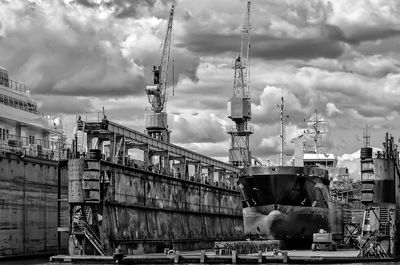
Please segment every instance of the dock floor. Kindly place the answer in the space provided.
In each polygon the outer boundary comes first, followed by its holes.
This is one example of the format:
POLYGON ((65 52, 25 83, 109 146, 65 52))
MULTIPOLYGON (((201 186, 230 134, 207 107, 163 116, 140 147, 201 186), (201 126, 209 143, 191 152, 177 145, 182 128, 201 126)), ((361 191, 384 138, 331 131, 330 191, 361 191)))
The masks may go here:
MULTIPOLYGON (((216 255, 215 251, 184 251, 173 254, 167 255, 160 253, 137 255, 128 255, 119 260, 119 264, 210 264, 246 264, 269 263, 307 264, 329 264, 372 263, 385 262, 385 264, 398 264, 391 258, 361 258, 357 257, 359 250, 347 250, 329 251, 293 250, 282 251, 277 255, 272 251, 255 254, 248 254, 216 255)), ((69 256, 60 255, 51 257, 51 261, 56 264, 65 263, 75 263, 106 264, 115 264, 116 260, 111 256, 69 256)))

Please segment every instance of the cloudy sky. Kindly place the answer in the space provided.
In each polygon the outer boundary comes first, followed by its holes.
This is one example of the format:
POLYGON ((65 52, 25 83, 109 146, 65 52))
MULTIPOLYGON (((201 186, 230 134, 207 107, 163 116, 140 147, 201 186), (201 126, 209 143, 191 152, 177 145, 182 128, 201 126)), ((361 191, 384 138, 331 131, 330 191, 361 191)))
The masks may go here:
MULTIPOLYGON (((175 4, 173 47, 171 51, 175 72, 174 97, 170 85, 167 109, 172 142, 194 150, 226 161, 230 141, 224 127, 231 123, 226 116, 226 101, 232 96, 233 78, 233 61, 239 50, 241 29, 246 2, 238 0, 166 1, 155 0, 137 1, 122 0, 16 1, 0 0, 0 66, 8 68, 11 78, 26 84, 43 112, 63 113, 67 127, 72 131, 75 114, 101 111, 103 105, 110 119, 140 131, 144 131, 144 108, 149 106, 144 89, 151 79, 151 66, 159 63, 163 38, 171 4, 175 4)), ((288 140, 301 134, 314 110, 318 110, 326 122, 328 133, 325 138, 327 150, 340 156, 354 153, 362 144, 362 131, 366 123, 371 127, 372 145, 380 148, 386 130, 395 133, 399 129, 400 93, 399 87, 400 73, 400 0, 339 0, 331 1, 253 0, 252 4, 251 23, 251 83, 250 87, 255 134, 251 138, 252 153, 264 160, 277 161, 279 122, 279 102, 282 89, 286 102, 286 112, 290 116, 286 121, 286 136, 288 140)))

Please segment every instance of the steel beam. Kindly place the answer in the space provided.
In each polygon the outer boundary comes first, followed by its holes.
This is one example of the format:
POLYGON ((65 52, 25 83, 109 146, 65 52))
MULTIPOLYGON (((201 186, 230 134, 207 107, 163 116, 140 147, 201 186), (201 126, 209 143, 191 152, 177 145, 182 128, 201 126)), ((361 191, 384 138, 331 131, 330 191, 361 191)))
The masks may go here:
MULTIPOLYGON (((189 159, 200 162, 207 165, 216 167, 221 169, 225 169, 232 172, 238 173, 240 169, 234 166, 192 151, 173 144, 164 142, 153 138, 145 134, 126 127, 110 121, 108 124, 108 127, 106 131, 117 134, 119 136, 124 136, 129 139, 133 140, 137 142, 147 144, 151 148, 166 151, 175 155, 183 156, 187 159, 189 159)), ((101 127, 101 122, 86 122, 85 128, 85 132, 90 133, 97 133, 101 131, 104 132, 104 129, 100 129, 101 127)))

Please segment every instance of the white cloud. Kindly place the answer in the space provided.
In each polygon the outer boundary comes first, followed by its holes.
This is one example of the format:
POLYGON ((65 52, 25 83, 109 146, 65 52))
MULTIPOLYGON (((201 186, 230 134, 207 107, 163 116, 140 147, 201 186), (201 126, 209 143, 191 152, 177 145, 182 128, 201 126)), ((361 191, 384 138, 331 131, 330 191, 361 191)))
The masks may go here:
MULTIPOLYGON (((278 107, 283 88, 287 116, 287 138, 295 137, 298 130, 317 108, 326 119, 330 131, 327 137, 328 150, 339 155, 352 152, 361 146, 360 134, 367 122, 373 129, 373 142, 380 144, 384 131, 399 131, 400 108, 398 103, 400 76, 399 36, 400 22, 398 1, 289 1, 274 0, 252 3, 251 88, 253 117, 250 123, 255 126, 255 134, 249 139, 253 152, 264 160, 275 155, 278 149, 279 111, 278 107)), ((34 98, 40 101, 43 110, 54 112, 63 111, 70 113, 85 111, 100 111, 103 105, 110 118, 140 131, 144 130, 144 108, 149 106, 144 90, 145 84, 151 80, 151 66, 159 63, 170 3, 162 1, 97 1, 0 1, 0 41, 1 65, 9 70, 11 77, 28 85, 34 98)), ((226 102, 232 96, 233 78, 233 59, 239 50, 241 25, 246 2, 240 1, 184 1, 177 2, 175 13, 173 52, 175 76, 175 97, 171 96, 171 86, 167 106, 173 140, 197 151, 217 157, 228 156, 229 136, 225 133, 224 126, 232 123, 226 116, 226 102)))

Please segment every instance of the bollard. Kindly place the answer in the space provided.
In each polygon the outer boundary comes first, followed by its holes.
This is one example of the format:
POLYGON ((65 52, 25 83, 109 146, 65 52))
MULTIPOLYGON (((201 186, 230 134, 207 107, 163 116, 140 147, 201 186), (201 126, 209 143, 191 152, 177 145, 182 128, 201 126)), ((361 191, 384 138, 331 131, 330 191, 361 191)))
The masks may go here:
POLYGON ((232 264, 236 264, 237 260, 237 251, 236 250, 232 250, 232 264))
POLYGON ((113 258, 115 261, 115 263, 119 263, 122 262, 122 261, 124 257, 125 256, 121 247, 122 246, 118 246, 115 250, 115 252, 113 254, 113 258))
POLYGON ((288 263, 288 255, 287 251, 283 251, 285 252, 282 252, 283 256, 283 263, 288 263))
POLYGON ((201 264, 205 263, 205 250, 201 250, 200 262, 201 264))
POLYGON ((263 255, 262 257, 262 251, 258 251, 258 263, 262 263, 262 259, 263 255))
POLYGON ((179 258, 180 252, 178 249, 175 253, 174 262, 175 264, 179 263, 179 258))

